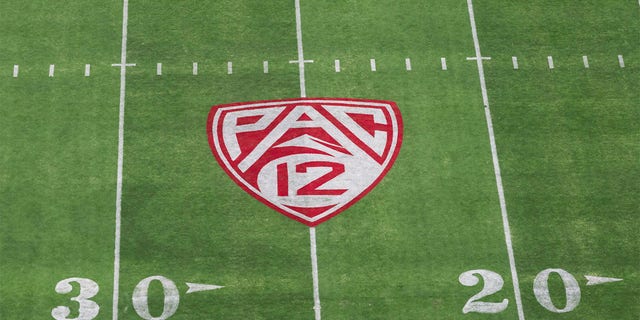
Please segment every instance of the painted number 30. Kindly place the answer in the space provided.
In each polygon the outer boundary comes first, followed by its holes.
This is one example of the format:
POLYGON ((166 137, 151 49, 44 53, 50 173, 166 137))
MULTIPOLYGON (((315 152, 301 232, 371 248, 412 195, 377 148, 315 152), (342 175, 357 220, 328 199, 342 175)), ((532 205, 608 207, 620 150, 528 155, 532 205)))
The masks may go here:
MULTIPOLYGON (((132 298, 133 305, 137 314, 144 320, 165 320, 172 316, 177 310, 179 303, 179 292, 174 282, 162 276, 153 276, 144 279, 136 285, 132 298), (149 286, 154 281, 158 281, 162 285, 164 294, 164 304, 162 312, 159 316, 152 316, 148 305, 148 294, 149 286)), ((55 291, 60 294, 67 294, 71 293, 75 283, 79 288, 79 294, 69 300, 78 302, 78 308, 77 317, 73 318, 69 318, 72 310, 66 306, 57 306, 51 312, 52 317, 57 320, 92 320, 98 315, 100 308, 98 304, 90 299, 97 295, 99 291, 99 287, 97 283, 91 279, 81 278, 68 278, 56 283, 55 291)))
MULTIPOLYGON (((541 306, 550 311, 556 313, 565 313, 574 310, 579 304, 581 297, 581 293, 579 285, 575 277, 566 271, 561 269, 546 269, 539 273, 535 278, 533 287, 534 295, 541 306), (565 291, 566 303, 563 308, 558 308, 552 301, 549 290, 549 275, 555 272, 561 279, 564 285, 565 291)), ((480 277, 483 281, 483 288, 479 293, 471 297, 463 307, 462 312, 466 314, 470 312, 483 313, 498 313, 504 311, 508 305, 508 299, 504 299, 500 302, 485 302, 479 300, 498 292, 502 289, 504 283, 503 279, 499 274, 492 271, 479 269, 463 272, 459 277, 459 282, 465 286, 476 286, 480 281, 480 277)))

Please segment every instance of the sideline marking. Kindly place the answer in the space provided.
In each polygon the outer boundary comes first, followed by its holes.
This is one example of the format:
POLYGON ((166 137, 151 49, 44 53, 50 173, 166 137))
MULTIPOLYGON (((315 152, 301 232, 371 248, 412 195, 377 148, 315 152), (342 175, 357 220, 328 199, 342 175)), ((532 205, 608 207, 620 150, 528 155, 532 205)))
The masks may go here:
POLYGON ((467 0, 468 9, 471 28, 477 60, 476 60, 481 88, 483 102, 485 107, 484 110, 490 141, 493 164, 503 223, 504 232, 512 279, 515 299, 519 320, 525 320, 523 309, 518 277, 516 267, 507 210, 497 150, 494 133, 487 91, 483 66, 483 62, 477 32, 472 0, 467 0))
POLYGON ((584 68, 587 68, 588 70, 589 66, 588 57, 585 55, 583 56, 582 56, 584 68))
POLYGON ((625 67, 624 58, 623 60, 623 55, 618 55, 618 60, 620 68, 624 68, 625 67))
POLYGON ((162 74, 162 63, 157 63, 156 68, 156 74, 157 76, 161 76, 162 74))
POLYGON ((370 59, 370 65, 371 71, 375 72, 376 70, 377 72, 376 64, 376 60, 374 59, 370 59))
POLYGON ((55 67, 54 63, 53 65, 52 63, 49 67, 49 71, 48 76, 50 77, 54 77, 55 67))
POLYGON ((232 62, 228 61, 230 62, 227 62, 227 74, 232 74, 233 72, 233 67, 232 62))
POLYGON ((339 73, 340 72, 341 72, 340 60, 337 60, 337 58, 334 62, 335 72, 339 73))
POLYGON ((187 289, 186 294, 190 294, 191 293, 205 291, 215 290, 220 289, 225 287, 223 286, 205 284, 193 283, 188 283, 187 281, 186 285, 188 286, 188 291, 187 289))
POLYGON ((126 69, 129 65, 126 63, 128 14, 128 0, 123 0, 122 44, 121 49, 120 76, 120 89, 119 112, 118 147, 117 174, 116 199, 115 226, 114 255, 113 301, 112 320, 118 320, 119 287, 120 257, 121 221, 121 207, 123 171, 124 134, 124 118, 125 104, 126 82, 126 69))
POLYGON ((406 58, 405 61, 405 66, 407 71, 411 71, 412 69, 411 61, 410 58, 406 58))
POLYGON ((549 69, 554 69, 554 65, 553 58, 552 56, 548 56, 547 58, 548 62, 548 65, 549 69))
POLYGON ((622 281, 624 280, 619 278, 603 277, 602 277, 586 275, 584 276, 587 280, 587 286, 597 285, 606 283, 622 281))
POLYGON ((18 77, 19 69, 19 65, 14 65, 13 70, 13 77, 16 78, 18 77))
POLYGON ((194 75, 198 75, 198 64, 197 62, 193 62, 192 67, 192 74, 194 75))
POLYGON ((441 60, 441 66, 442 70, 445 70, 446 72, 447 68, 446 58, 442 57, 441 60))
POLYGON ((513 69, 516 70, 520 69, 519 68, 518 62, 518 58, 516 56, 512 56, 513 69))
POLYGON ((269 73, 269 65, 268 61, 263 61, 263 73, 269 73))
MULTIPOLYGON (((310 251, 312 266, 313 293, 314 297, 314 306, 315 320, 321 320, 321 305, 319 291, 318 269, 316 245, 315 227, 310 227, 309 231, 310 233, 310 251)), ((306 89, 304 67, 305 62, 303 53, 302 30, 301 23, 300 0, 295 0, 295 10, 296 26, 297 42, 298 58, 300 81, 300 89, 301 97, 306 97, 306 89)))
POLYGON ((87 77, 91 76, 90 75, 90 71, 91 67, 90 64, 85 64, 84 76, 87 77))

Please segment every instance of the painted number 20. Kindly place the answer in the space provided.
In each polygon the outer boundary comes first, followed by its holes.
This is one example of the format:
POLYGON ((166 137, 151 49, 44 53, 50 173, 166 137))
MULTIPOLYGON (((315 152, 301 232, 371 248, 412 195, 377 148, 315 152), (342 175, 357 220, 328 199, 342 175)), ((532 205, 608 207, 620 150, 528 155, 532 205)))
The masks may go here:
MULTIPOLYGON (((574 310, 579 304, 581 297, 581 293, 579 285, 576 279, 569 273, 562 269, 547 269, 539 272, 534 281, 533 289, 535 297, 542 307, 550 311, 556 313, 565 313, 574 310), (566 303, 563 308, 556 307, 551 298, 549 290, 549 275, 555 273, 562 279, 565 289, 566 303)), ((463 313, 475 312, 480 313, 498 313, 504 311, 507 307, 509 299, 505 299, 501 302, 485 302, 479 300, 495 293, 501 290, 504 283, 503 278, 497 273, 487 270, 471 270, 462 273, 459 277, 459 282, 465 286, 474 286, 478 284, 481 277, 484 283, 483 288, 478 294, 471 297, 463 307, 463 313)))
MULTIPOLYGON (((179 292, 174 282, 162 276, 153 276, 144 279, 137 284, 134 291, 132 299, 133 305, 136 312, 140 317, 146 320, 165 320, 172 316, 177 310, 179 303, 179 292), (153 281, 157 281, 162 285, 164 294, 164 304, 162 313, 158 316, 151 315, 148 303, 148 294, 149 286, 153 281)), ((97 283, 91 279, 81 278, 68 278, 56 283, 55 291, 60 294, 67 294, 72 292, 74 283, 79 286, 79 295, 70 299, 78 303, 78 310, 77 317, 73 318, 69 318, 72 310, 66 306, 57 306, 51 312, 52 317, 56 320, 92 320, 98 315, 100 308, 98 304, 90 299, 97 295, 99 291, 99 287, 97 283)))

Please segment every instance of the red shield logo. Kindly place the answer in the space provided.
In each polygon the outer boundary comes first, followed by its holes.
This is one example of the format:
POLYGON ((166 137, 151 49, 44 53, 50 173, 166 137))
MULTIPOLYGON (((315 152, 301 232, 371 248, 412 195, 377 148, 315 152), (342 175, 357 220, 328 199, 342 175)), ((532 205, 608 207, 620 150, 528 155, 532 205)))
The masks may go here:
POLYGON ((253 196, 276 211, 311 227, 326 221, 351 206, 376 186, 394 163, 402 143, 402 119, 397 105, 390 101, 350 99, 313 98, 250 102, 212 106, 209 114, 207 128, 210 147, 219 164, 236 183, 253 196))

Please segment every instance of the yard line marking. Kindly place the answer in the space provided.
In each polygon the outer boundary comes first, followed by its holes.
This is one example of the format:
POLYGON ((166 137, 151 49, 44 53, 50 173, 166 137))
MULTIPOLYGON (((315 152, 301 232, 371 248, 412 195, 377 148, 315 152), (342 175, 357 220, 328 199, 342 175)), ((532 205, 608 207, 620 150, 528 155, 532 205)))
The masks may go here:
POLYGON ((162 74, 162 63, 157 63, 156 68, 156 74, 157 76, 161 76, 162 74))
POLYGON ((269 73, 269 65, 268 61, 263 61, 263 73, 269 73))
POLYGON ((623 60, 623 55, 618 55, 618 60, 620 68, 624 68, 625 67, 624 58, 623 60))
POLYGON ((334 62, 335 72, 339 73, 340 72, 341 72, 340 60, 337 60, 337 58, 334 62))
MULTIPOLYGON (((476 60, 479 58, 475 57, 467 57, 466 60, 476 60)), ((486 60, 491 60, 491 57, 481 57, 481 59, 486 60)))
POLYGON ((85 64, 84 76, 87 77, 91 76, 90 75, 90 71, 91 67, 90 64, 85 64))
POLYGON ((442 70, 447 70, 447 67, 446 58, 442 57, 441 60, 441 66, 442 70))
POLYGON ((586 275, 584 276, 587 280, 587 286, 597 285, 607 283, 623 281, 624 280, 619 278, 603 277, 586 275))
POLYGON ((519 68, 518 62, 518 58, 516 56, 512 56, 513 69, 516 70, 520 69, 519 68))
POLYGON ((547 58, 548 62, 548 65, 549 69, 554 69, 554 65, 553 58, 552 56, 548 56, 547 58))
POLYGON ((18 77, 19 69, 19 65, 14 65, 13 70, 13 77, 16 78, 18 77))
POLYGON ((476 60, 481 88, 482 96, 484 107, 486 122, 490 140, 491 150, 495 176, 501 211, 505 239, 511 272, 515 298, 519 320, 525 320, 522 304, 522 302, 514 254, 506 203, 502 181, 498 155, 492 121, 483 67, 483 62, 477 32, 472 0, 467 0, 468 9, 471 28, 477 60, 476 60))
POLYGON ((230 62, 227 62, 227 74, 232 74, 233 72, 233 67, 232 62, 228 61, 230 62))
MULTIPOLYGON (((319 289, 318 268, 316 245, 316 240, 315 227, 310 227, 309 231, 310 233, 310 253, 312 265, 313 294, 314 298, 314 308, 315 320, 321 320, 321 306, 319 289)), ((296 29, 297 41, 298 59, 300 82, 300 94, 302 98, 306 97, 306 88, 304 66, 307 61, 304 60, 302 36, 302 30, 300 6, 300 0, 295 0, 295 7, 296 29)))
POLYGON ((411 61, 410 58, 406 58, 405 61, 405 66, 407 71, 411 71, 412 69, 411 61))
POLYGON ((190 294, 190 293, 206 291, 215 290, 219 289, 224 288, 224 286, 205 284, 195 283, 191 283, 187 282, 186 284, 188 287, 188 291, 187 289, 186 294, 190 294))
POLYGON ((584 56, 582 56, 584 68, 588 68, 587 69, 589 68, 589 63, 588 58, 585 54, 584 56))
POLYGON ((296 29, 298 59, 298 61, 290 61, 290 63, 297 63, 299 67, 299 77, 301 97, 306 97, 305 74, 305 63, 313 63, 313 60, 305 60, 304 57, 302 36, 301 17, 300 4, 300 0, 295 0, 295 7, 296 29))
POLYGON ((194 75, 198 75, 198 64, 197 62, 193 62, 192 67, 192 74, 194 75))
POLYGON ((315 320, 321 320, 321 308, 319 294, 319 277, 318 272, 317 253, 316 238, 315 227, 309 227, 310 235, 310 252, 312 264, 313 292, 314 290, 314 302, 315 320))
POLYGON ((54 77, 55 67, 54 63, 53 65, 52 63, 49 67, 49 71, 48 76, 50 77, 54 77))
POLYGON ((370 59, 370 65, 371 71, 375 72, 376 70, 377 72, 376 64, 376 60, 374 59, 370 59))
POLYGON ((125 104, 126 82, 126 69, 129 65, 126 64, 128 15, 128 0, 123 0, 122 38, 120 72, 120 89, 119 112, 118 145, 117 175, 116 196, 115 229, 114 252, 114 267, 113 290, 113 303, 112 320, 118 320, 119 287, 120 259, 121 218, 121 207, 123 171, 124 135, 124 118, 125 104))

